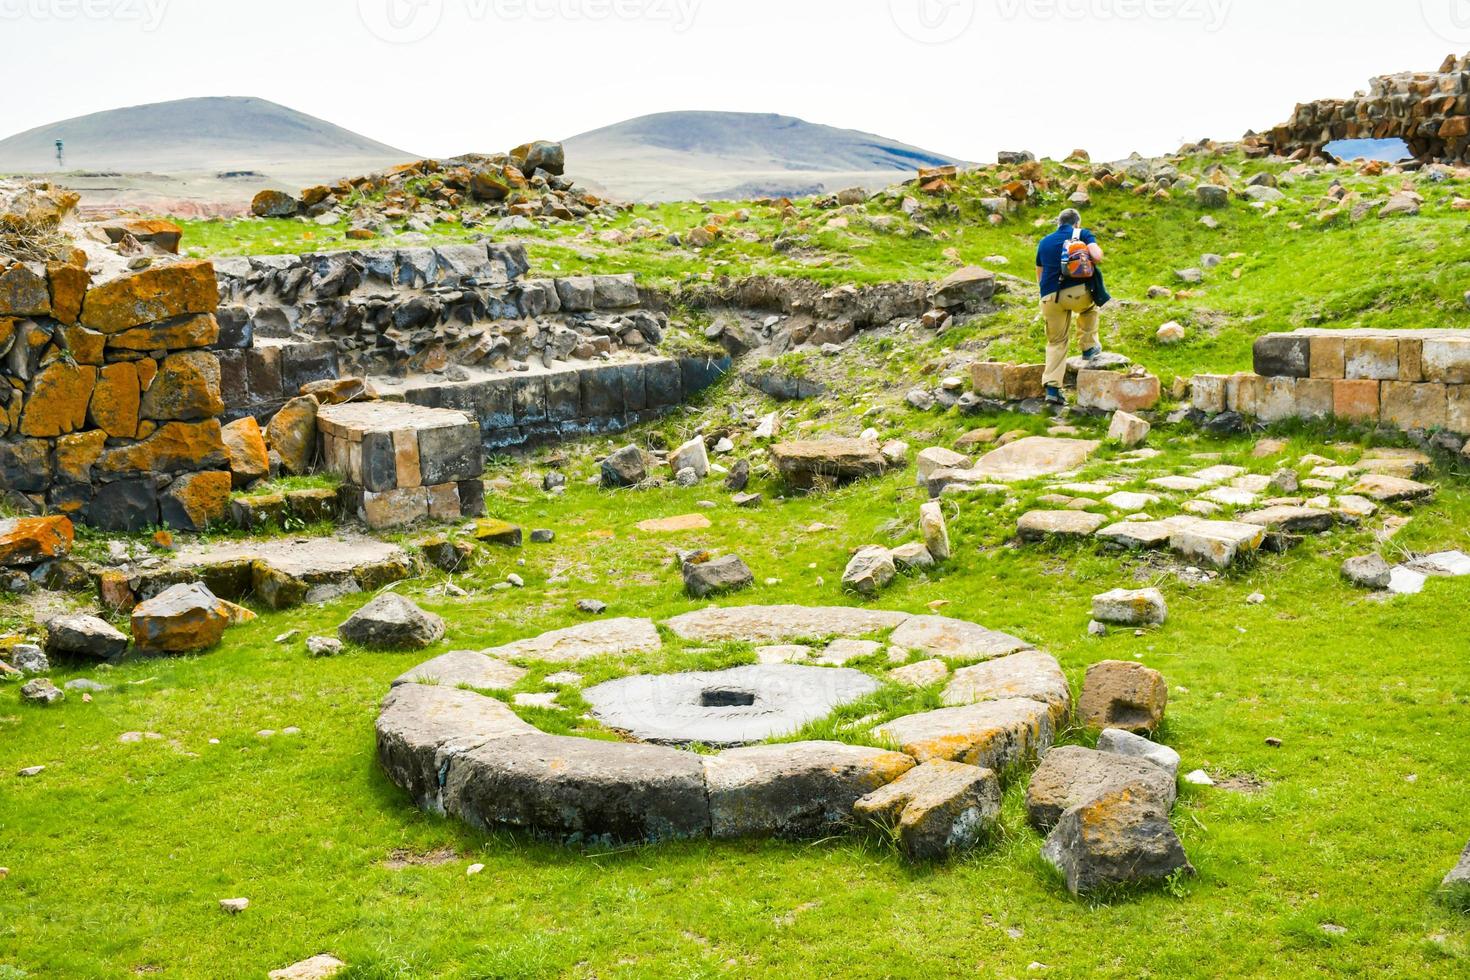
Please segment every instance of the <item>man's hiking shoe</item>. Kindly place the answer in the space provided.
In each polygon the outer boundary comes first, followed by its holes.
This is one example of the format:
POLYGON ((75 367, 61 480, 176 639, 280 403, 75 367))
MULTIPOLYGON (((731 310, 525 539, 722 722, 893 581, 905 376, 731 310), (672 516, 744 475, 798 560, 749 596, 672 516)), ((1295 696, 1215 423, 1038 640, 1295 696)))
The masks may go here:
POLYGON ((1045 402, 1050 405, 1063 406, 1066 404, 1065 400, 1060 389, 1054 386, 1045 386, 1045 402))
POLYGON ((1083 359, 1087 361, 1092 361, 1099 357, 1103 353, 1103 349, 1100 345, 1082 352, 1083 359))

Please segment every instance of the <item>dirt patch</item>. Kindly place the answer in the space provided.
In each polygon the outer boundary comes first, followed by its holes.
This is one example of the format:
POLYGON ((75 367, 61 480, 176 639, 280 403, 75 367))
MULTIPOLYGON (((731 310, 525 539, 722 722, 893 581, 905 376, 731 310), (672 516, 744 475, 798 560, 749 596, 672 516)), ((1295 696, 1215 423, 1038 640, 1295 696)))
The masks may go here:
POLYGON ((1258 777, 1246 774, 1233 776, 1217 780, 1216 784, 1217 788, 1246 795, 1253 795, 1263 792, 1270 785, 1258 777))
POLYGON ((420 853, 414 852, 407 849, 395 849, 384 862, 384 867, 390 870, 403 870, 410 867, 437 867, 456 861, 460 856, 451 847, 420 853))

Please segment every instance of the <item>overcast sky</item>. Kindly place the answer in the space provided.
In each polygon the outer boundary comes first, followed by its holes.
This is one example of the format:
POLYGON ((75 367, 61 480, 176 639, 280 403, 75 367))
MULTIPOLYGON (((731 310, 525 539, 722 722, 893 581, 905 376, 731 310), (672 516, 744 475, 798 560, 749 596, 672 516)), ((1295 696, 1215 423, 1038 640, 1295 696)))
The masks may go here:
POLYGON ((776 112, 877 133, 967 160, 991 160, 998 149, 1023 148, 1058 156, 1079 145, 1099 157, 1161 152, 1202 137, 1230 138, 1283 121, 1297 100, 1350 95, 1376 73, 1435 69, 1447 53, 1470 51, 1470 0, 0 0, 0 61, 10 85, 0 107, 0 137, 48 122, 109 108, 200 95, 254 95, 282 103, 425 156, 504 149, 531 138, 561 138, 641 114, 680 109, 776 112))

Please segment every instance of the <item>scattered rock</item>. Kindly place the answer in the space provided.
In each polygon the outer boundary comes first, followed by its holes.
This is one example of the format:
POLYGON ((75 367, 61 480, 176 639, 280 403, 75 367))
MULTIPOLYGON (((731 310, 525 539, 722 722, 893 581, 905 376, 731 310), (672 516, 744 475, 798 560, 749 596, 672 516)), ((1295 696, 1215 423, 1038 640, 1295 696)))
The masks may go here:
POLYGON ((48 658, 41 648, 32 644, 21 643, 10 648, 8 657, 13 668, 23 674, 31 675, 48 673, 51 666, 48 658))
POLYGON ((1203 770, 1195 770, 1183 776, 1184 782, 1193 785, 1210 787, 1215 785, 1215 781, 1203 770))
POLYGON ((328 954, 320 954, 268 973, 269 980, 329 980, 346 968, 346 963, 328 954))
POLYGON ((1392 567, 1380 556, 1375 554, 1347 559, 1341 567, 1341 573, 1349 582, 1362 588, 1377 590, 1384 590, 1389 587, 1392 577, 1392 567))
POLYGON ((1116 728, 1136 733, 1152 733, 1162 721, 1167 703, 1168 689, 1162 674, 1135 662, 1125 661, 1103 661, 1090 666, 1086 671, 1082 693, 1078 705, 1079 720, 1086 727, 1096 729, 1116 728))
POLYGON ((700 562, 686 561, 681 565, 686 592, 694 598, 704 598, 745 588, 754 584, 753 571, 736 555, 727 555, 719 558, 700 562))
POLYGON ((235 606, 218 598, 202 583, 177 584, 136 606, 131 615, 131 631, 138 652, 152 654, 179 654, 205 650, 219 644, 225 630, 236 619, 235 606))
POLYGON ((420 649, 437 642, 445 636, 446 628, 442 619, 421 609, 411 601, 397 593, 387 592, 378 596, 357 611, 339 627, 338 634, 342 640, 375 649, 420 649))
POLYGON ((1099 751, 1144 759, 1156 764, 1166 771, 1172 778, 1176 777, 1181 760, 1179 754, 1172 748, 1120 729, 1106 729, 1101 733, 1097 745, 1099 751))
POLYGON ((65 697, 64 692, 55 686, 53 682, 46 678, 36 678, 23 685, 20 690, 22 700, 29 703, 49 706, 61 702, 65 697))
POLYGON ((1095 596, 1092 601, 1092 613, 1094 620, 1107 624, 1128 626, 1161 625, 1167 620, 1167 609, 1165 601, 1159 589, 1150 588, 1139 590, 1129 590, 1119 589, 1095 596))
POLYGON ((1110 426, 1108 436, 1109 440, 1116 442, 1127 448, 1135 448, 1146 441, 1151 431, 1150 423, 1130 413, 1119 411, 1114 413, 1110 426))
POLYGON ((890 555, 897 570, 901 572, 919 570, 933 567, 936 563, 928 548, 921 542, 910 542, 890 550, 890 555))
POLYGON ((582 599, 577 602, 577 609, 581 612, 591 615, 600 615, 606 612, 607 608, 607 604, 599 600, 591 599, 582 599))
POLYGON ((935 500, 921 504, 919 524, 921 534, 928 552, 936 562, 947 562, 951 556, 951 544, 941 504, 935 500))
POLYGON ((611 454, 603 461, 601 469, 601 481, 603 486, 610 489, 630 487, 640 484, 647 478, 647 462, 641 449, 635 445, 629 445, 611 454))
POLYGON ((1168 818, 1167 809, 1159 800, 1125 788, 1103 793, 1064 812, 1043 847, 1041 856, 1060 871, 1070 892, 1081 895, 1109 886, 1161 881, 1180 871, 1193 871, 1168 818))
POLYGON ((219 906, 221 910, 231 915, 235 915, 245 911, 249 904, 248 898, 230 898, 219 900, 219 906))
POLYGON ((859 439, 828 439, 779 443, 771 446, 771 454, 783 478, 796 489, 812 489, 825 485, 837 484, 882 474, 887 466, 878 445, 871 441, 859 439))
POLYGON ((1125 790, 1158 802, 1166 814, 1172 808, 1176 797, 1174 775, 1147 759, 1071 745, 1055 747, 1048 751, 1032 776, 1026 795, 1027 819, 1042 833, 1050 833, 1067 810, 1104 794, 1125 790))
POLYGON ((994 771, 954 762, 935 760, 909 770, 896 780, 857 801, 853 812, 858 819, 872 821, 896 833, 900 848, 909 859, 917 861, 938 860, 972 848, 997 827, 1000 810, 1000 786, 994 771))
POLYGON ((309 637, 306 644, 309 655, 313 657, 326 657, 337 656, 343 652, 343 644, 341 640, 335 637, 319 636, 309 637))
POLYGON ((843 586, 865 596, 874 596, 893 581, 897 570, 889 549, 877 546, 868 546, 858 550, 849 562, 842 577, 843 586))

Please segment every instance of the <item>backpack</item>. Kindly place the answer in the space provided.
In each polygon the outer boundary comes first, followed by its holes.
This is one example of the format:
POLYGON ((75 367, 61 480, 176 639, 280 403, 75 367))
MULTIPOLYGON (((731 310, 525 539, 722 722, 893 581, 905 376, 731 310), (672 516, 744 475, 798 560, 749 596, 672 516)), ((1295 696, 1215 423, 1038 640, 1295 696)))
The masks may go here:
POLYGON ((1091 279, 1095 273, 1095 268, 1088 244, 1081 239, 1082 228, 1078 226, 1073 229, 1072 237, 1063 244, 1062 249, 1061 267, 1064 277, 1075 280, 1091 279))

